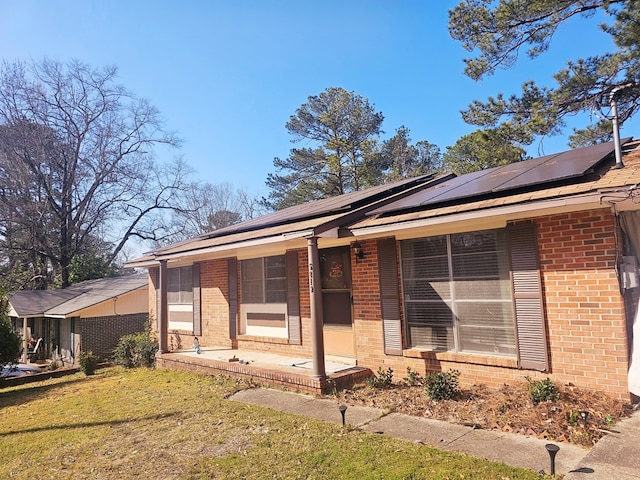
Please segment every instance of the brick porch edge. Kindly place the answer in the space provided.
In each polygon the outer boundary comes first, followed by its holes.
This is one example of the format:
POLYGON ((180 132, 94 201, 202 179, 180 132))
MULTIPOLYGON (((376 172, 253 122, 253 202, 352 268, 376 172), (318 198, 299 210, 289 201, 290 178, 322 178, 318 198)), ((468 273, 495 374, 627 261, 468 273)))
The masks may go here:
POLYGON ((355 366, 346 370, 331 374, 324 380, 313 379, 310 375, 299 374, 271 369, 258 367, 254 365, 245 365, 234 362, 227 362, 169 353, 157 354, 156 361, 157 367, 178 370, 183 370, 213 374, 225 374, 241 378, 259 383, 312 394, 325 394, 349 388, 356 384, 364 381, 368 377, 373 376, 370 369, 355 366))

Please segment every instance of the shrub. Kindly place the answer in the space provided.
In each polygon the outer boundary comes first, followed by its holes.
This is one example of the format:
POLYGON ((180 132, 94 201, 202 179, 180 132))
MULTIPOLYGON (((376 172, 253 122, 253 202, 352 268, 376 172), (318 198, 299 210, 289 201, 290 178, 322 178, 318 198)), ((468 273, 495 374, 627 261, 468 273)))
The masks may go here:
POLYGON ((525 378, 528 384, 527 388, 534 404, 538 404, 545 401, 556 401, 559 397, 559 392, 553 382, 548 377, 542 380, 534 380, 527 376, 525 378))
POLYGON ((460 392, 458 386, 459 371, 452 369, 446 372, 432 372, 427 374, 425 378, 425 388, 429 397, 433 400, 438 401, 455 398, 460 392))
POLYGON ((393 370, 390 366, 387 370, 383 370, 382 367, 378 367, 377 377, 375 374, 367 379, 367 385, 374 388, 388 388, 392 385, 393 377, 393 370))
POLYGON ((0 303, 0 368, 7 364, 17 363, 20 352, 20 338, 13 330, 6 313, 7 304, 3 299, 0 303))
POLYGON ((114 362, 126 368, 146 367, 151 368, 155 367, 155 356, 158 350, 158 341, 148 328, 145 332, 126 335, 121 338, 114 350, 114 362))
POLYGON ((90 351, 85 352, 80 352, 78 359, 81 371, 88 376, 94 374, 97 368, 98 360, 96 356, 90 351))
POLYGON ((407 367, 407 374, 403 379, 406 384, 410 386, 418 386, 423 385, 424 381, 424 380, 420 375, 419 373, 411 369, 411 367, 407 367))

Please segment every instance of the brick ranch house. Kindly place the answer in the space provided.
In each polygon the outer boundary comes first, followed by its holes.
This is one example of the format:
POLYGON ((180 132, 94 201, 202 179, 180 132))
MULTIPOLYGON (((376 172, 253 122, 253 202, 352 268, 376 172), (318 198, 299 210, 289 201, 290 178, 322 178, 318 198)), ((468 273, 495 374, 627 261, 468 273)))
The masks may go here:
POLYGON ((619 150, 611 142, 464 175, 425 176, 286 209, 153 251, 126 266, 148 268, 150 318, 160 337, 159 365, 179 351, 189 350, 193 335, 205 346, 310 358, 313 363, 311 375, 325 389, 325 359, 329 356, 346 357, 370 371, 392 367, 398 380, 410 368, 420 373, 457 368, 461 383, 494 386, 521 380, 527 375, 599 390, 622 399, 640 391, 638 355, 633 359, 633 339, 640 340, 638 309, 639 210, 637 185, 640 180, 640 144, 625 138, 619 150))
POLYGON ((145 273, 125 276, 84 281, 70 286, 64 289, 37 291, 20 291, 7 294, 8 312, 15 331, 19 332, 23 340, 22 361, 35 360, 57 359, 68 365, 75 364, 79 353, 90 351, 101 360, 111 360, 113 350, 122 336, 133 333, 144 331, 149 319, 148 302, 148 277, 145 273), (33 347, 29 348, 28 341, 31 336, 37 341, 42 339, 34 354, 33 347))

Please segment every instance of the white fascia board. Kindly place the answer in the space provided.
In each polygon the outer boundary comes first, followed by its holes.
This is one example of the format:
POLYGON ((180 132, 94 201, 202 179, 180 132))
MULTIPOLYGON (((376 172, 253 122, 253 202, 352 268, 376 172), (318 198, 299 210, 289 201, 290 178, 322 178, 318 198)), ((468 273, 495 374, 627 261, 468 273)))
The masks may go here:
POLYGON ((55 314, 55 315, 44 312, 43 316, 49 318, 58 319, 62 319, 69 318, 73 317, 76 312, 72 312, 66 315, 62 314, 55 314))
POLYGON ((125 262, 124 267, 129 268, 145 268, 154 267, 158 265, 158 261, 156 260, 146 260, 148 261, 140 262, 134 262, 136 261, 129 262, 125 262))
POLYGON ((338 227, 335 227, 323 232, 322 232, 317 235, 318 238, 339 238, 338 233, 338 227))
MULTIPOLYGON (((155 259, 158 261, 164 260, 181 259, 215 253, 254 247, 259 247, 265 245, 269 245, 286 241, 309 237, 312 237, 314 233, 312 229, 287 233, 271 237, 247 240, 195 250, 164 255, 160 255, 155 259)), ((157 263, 152 264, 157 266, 157 263)))

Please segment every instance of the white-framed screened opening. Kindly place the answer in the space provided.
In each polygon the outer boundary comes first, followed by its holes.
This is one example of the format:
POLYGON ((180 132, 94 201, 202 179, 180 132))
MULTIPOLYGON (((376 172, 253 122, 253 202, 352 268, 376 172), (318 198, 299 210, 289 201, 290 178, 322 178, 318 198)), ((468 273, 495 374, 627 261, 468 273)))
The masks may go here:
POLYGON ((240 265, 241 275, 241 306, 242 332, 247 335, 288 338, 287 294, 287 267, 285 254, 273 256, 242 260, 240 265))
POLYGON ((193 266, 186 266, 170 268, 167 269, 167 288, 168 326, 169 330, 193 331, 194 315, 193 300, 194 302, 193 283, 193 266))
POLYGON ((412 239, 400 241, 403 302, 405 317, 406 341, 409 348, 509 356, 516 356, 516 330, 510 269, 508 236, 506 228, 412 239))

